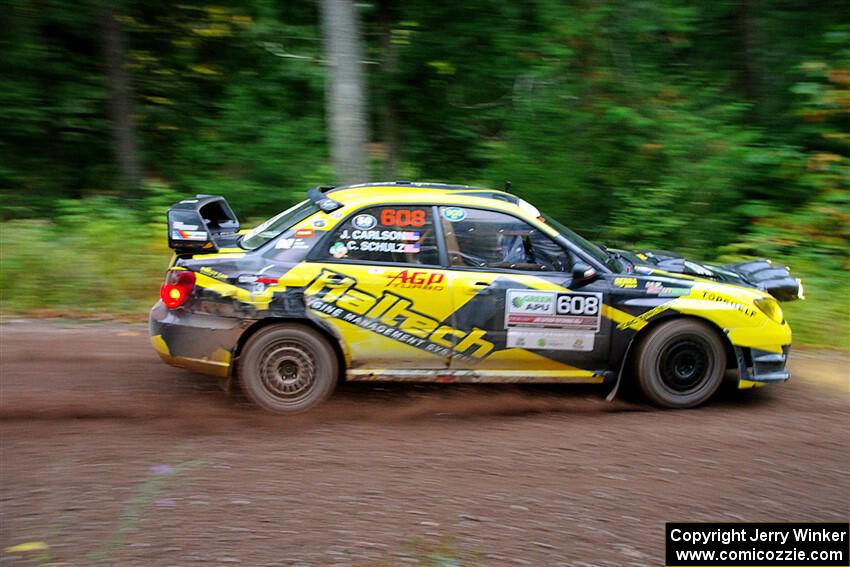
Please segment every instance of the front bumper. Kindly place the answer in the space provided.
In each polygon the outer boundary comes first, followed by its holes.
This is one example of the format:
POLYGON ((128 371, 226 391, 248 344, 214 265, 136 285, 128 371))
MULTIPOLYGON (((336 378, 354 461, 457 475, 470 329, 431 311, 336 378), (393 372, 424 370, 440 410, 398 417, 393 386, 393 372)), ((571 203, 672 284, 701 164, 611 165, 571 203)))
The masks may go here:
POLYGON ((244 331, 253 321, 192 312, 182 308, 168 310, 160 301, 150 311, 149 324, 151 343, 162 359, 169 364, 201 373, 225 378, 232 375, 232 361, 240 337, 244 331))
POLYGON ((787 369, 787 360, 791 345, 783 345, 781 354, 757 349, 748 349, 740 347, 735 347, 739 371, 739 388, 745 388, 786 381, 790 378, 790 373, 787 369))

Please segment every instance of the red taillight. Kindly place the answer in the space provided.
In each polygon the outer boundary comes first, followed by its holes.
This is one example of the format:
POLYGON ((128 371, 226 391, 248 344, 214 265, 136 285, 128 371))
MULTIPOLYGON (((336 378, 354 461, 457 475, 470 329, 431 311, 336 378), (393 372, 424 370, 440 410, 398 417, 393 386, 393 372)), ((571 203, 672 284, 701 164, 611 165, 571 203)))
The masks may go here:
POLYGON ((160 294, 161 300, 169 309, 173 309, 183 305, 191 294, 195 284, 195 276, 194 272, 186 270, 169 270, 165 281, 161 287, 160 294))

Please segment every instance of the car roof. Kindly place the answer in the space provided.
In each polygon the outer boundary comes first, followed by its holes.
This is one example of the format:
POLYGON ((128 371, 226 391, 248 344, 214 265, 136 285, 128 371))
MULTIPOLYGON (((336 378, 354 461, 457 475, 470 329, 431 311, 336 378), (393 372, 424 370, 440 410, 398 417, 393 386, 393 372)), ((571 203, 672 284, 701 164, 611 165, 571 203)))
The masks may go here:
POLYGON ((323 196, 348 205, 390 202, 424 202, 440 204, 474 205, 478 199, 487 199, 487 205, 495 205, 499 208, 515 209, 520 201, 518 196, 505 192, 488 188, 464 185, 425 182, 394 181, 368 183, 335 187, 324 187, 320 189, 323 196))

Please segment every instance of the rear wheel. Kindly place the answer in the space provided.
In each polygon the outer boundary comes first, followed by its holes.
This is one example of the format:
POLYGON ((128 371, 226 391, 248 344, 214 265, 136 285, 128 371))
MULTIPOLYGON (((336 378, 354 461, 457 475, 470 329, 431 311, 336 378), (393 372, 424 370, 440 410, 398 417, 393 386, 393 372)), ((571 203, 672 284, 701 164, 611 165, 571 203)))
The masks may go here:
POLYGON ((676 320, 658 326, 642 343, 637 362, 638 379, 641 390, 648 399, 658 405, 669 408, 689 408, 702 404, 712 396, 721 384, 726 364, 726 353, 721 339, 713 329, 701 322, 693 320, 676 320))
POLYGON ((305 326, 294 324, 290 325, 276 325, 262 329, 249 339, 240 358, 239 367, 239 379, 243 391, 250 400, 267 410, 278 413, 296 413, 308 410, 328 398, 334 390, 338 375, 338 365, 336 355, 330 344, 319 333, 305 326))

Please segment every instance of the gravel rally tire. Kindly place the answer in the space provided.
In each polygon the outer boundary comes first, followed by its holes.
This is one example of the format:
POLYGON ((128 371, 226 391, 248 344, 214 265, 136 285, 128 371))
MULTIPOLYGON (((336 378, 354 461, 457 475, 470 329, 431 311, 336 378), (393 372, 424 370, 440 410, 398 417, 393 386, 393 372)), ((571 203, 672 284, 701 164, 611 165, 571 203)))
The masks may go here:
POLYGON ((241 387, 245 395, 258 406, 275 413, 288 414, 303 412, 321 403, 331 395, 337 382, 339 368, 336 353, 326 339, 315 331, 305 326, 294 324, 269 326, 259 331, 249 339, 239 360, 238 374, 241 387))
POLYGON ((680 409, 695 407, 707 401, 717 390, 722 382, 726 366, 726 353, 722 340, 714 330, 700 321, 682 319, 661 324, 642 342, 637 361, 638 383, 643 394, 653 403, 662 407, 680 409))

